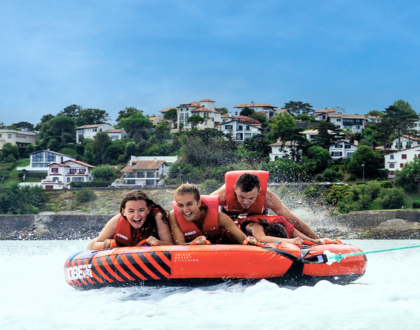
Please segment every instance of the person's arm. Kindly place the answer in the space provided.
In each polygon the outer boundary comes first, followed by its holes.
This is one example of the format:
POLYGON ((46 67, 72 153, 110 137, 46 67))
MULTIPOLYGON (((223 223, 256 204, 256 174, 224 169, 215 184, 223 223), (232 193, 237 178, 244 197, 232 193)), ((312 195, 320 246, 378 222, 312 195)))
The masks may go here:
POLYGON ((239 243, 243 243, 247 239, 249 243, 253 244, 257 243, 257 239, 256 238, 252 236, 248 237, 235 225, 231 218, 224 213, 223 213, 219 211, 219 226, 223 227, 233 235, 239 243))
POLYGON ((97 239, 93 247, 94 250, 101 250, 105 248, 109 248, 109 240, 113 238, 116 231, 116 230, 120 216, 120 214, 116 214, 111 220, 109 220, 102 230, 97 239))
POLYGON ((167 224, 162 220, 163 216, 160 212, 156 214, 155 219, 157 227, 157 229, 160 240, 152 236, 151 235, 148 239, 147 237, 146 243, 149 245, 173 245, 173 241, 170 228, 168 224, 167 224))
POLYGON ((271 192, 267 190, 266 196, 265 207, 272 210, 276 214, 284 217, 292 224, 302 233, 311 238, 315 239, 319 239, 318 235, 304 222, 292 213, 281 201, 278 196, 271 192))
POLYGON ((299 230, 295 229, 293 233, 292 237, 299 237, 303 240, 306 240, 317 244, 324 245, 325 243, 325 239, 314 239, 307 236, 300 232, 299 230))
POLYGON ((290 243, 298 245, 302 245, 303 244, 303 240, 299 237, 290 239, 271 236, 268 236, 265 234, 263 226, 257 223, 249 223, 246 227, 247 232, 251 234, 259 241, 257 242, 266 243, 275 243, 279 242, 290 243))
POLYGON ((219 196, 219 205, 224 206, 226 205, 226 201, 225 196, 226 185, 225 184, 222 186, 217 190, 211 193, 210 195, 214 195, 219 196))
POLYGON ((192 241, 187 243, 185 241, 185 237, 178 224, 176 220, 175 214, 172 210, 169 215, 169 220, 170 228, 172 233, 173 241, 175 245, 191 245, 191 243, 200 244, 200 245, 205 244, 206 239, 204 236, 200 236, 196 238, 192 241))

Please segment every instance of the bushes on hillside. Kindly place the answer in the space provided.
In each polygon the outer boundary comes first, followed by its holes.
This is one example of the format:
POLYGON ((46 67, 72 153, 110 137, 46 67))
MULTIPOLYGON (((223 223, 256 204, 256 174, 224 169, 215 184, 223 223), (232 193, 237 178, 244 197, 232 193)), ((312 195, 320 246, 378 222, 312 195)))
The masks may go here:
POLYGON ((95 200, 96 199, 96 195, 94 191, 88 188, 84 188, 76 192, 76 200, 81 203, 84 203, 95 200))
POLYGON ((42 187, 36 186, 37 187, 25 186, 20 188, 18 184, 14 184, 14 185, 4 188, 0 192, 0 213, 5 214, 37 214, 41 210, 44 205, 46 199, 45 195, 45 191, 42 187))

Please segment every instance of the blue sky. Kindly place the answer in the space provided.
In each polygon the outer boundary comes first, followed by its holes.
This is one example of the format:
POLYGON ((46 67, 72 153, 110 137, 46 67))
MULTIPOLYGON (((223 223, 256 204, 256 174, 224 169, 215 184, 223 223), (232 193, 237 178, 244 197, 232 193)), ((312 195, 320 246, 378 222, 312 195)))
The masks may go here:
POLYGON ((413 109, 420 113, 420 19, 420 4, 416 1, 342 1, 264 0, 254 1, 161 0, 41 1, 1 0, 0 5, 0 121, 6 124, 21 121, 28 121, 36 125, 44 114, 56 114, 68 105, 77 104, 85 108, 97 108, 108 111, 114 123, 119 111, 130 106, 143 110, 146 115, 159 114, 160 109, 209 98, 216 101, 216 107, 227 107, 232 113, 234 105, 251 102, 272 104, 280 108, 290 100, 307 102, 313 105, 314 109, 339 106, 346 109, 346 113, 364 114, 373 109, 383 110, 396 100, 402 99, 410 103, 413 109))

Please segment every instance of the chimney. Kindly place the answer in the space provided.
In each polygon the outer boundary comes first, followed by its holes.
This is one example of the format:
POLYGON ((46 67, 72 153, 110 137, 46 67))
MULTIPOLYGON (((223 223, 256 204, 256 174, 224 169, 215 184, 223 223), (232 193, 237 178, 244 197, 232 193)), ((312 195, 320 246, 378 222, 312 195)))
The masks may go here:
POLYGON ((251 101, 251 106, 254 106, 254 101, 251 101))
POLYGON ((154 162, 157 162, 157 158, 154 158, 154 162))

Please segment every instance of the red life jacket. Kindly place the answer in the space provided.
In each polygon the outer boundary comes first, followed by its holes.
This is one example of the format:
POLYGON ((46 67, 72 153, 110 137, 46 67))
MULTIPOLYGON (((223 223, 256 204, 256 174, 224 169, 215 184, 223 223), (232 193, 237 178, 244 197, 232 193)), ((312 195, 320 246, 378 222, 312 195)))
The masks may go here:
POLYGON ((207 211, 201 230, 193 221, 187 221, 179 211, 177 205, 175 201, 172 202, 177 223, 182 231, 187 242, 191 241, 200 236, 205 236, 209 238, 220 235, 221 231, 219 227, 218 211, 219 201, 219 196, 201 196, 202 203, 207 207, 207 211))
POLYGON ((246 225, 251 222, 258 223, 263 225, 265 224, 269 224, 267 225, 278 223, 284 226, 286 230, 288 237, 288 238, 292 238, 295 228, 292 224, 287 221, 285 217, 281 216, 276 216, 258 215, 254 215, 246 218, 240 219, 237 220, 243 230, 246 231, 246 225))
POLYGON ((251 171, 245 170, 243 171, 230 171, 225 174, 225 194, 226 206, 223 207, 230 213, 240 214, 244 213, 251 214, 261 214, 264 210, 265 201, 269 176, 269 172, 265 171, 251 171), (254 174, 259 178, 260 182, 260 190, 258 195, 254 203, 246 210, 244 210, 238 201, 237 196, 235 192, 235 185, 238 178, 245 173, 254 174))
MULTIPOLYGON (((129 222, 121 215, 119 219, 114 237, 113 237, 116 242, 118 246, 134 246, 144 239, 146 239, 151 236, 158 236, 156 222, 150 218, 150 214, 143 225, 140 229, 133 232, 133 229, 129 222)), ((162 212, 158 209, 154 208, 151 210, 154 218, 158 212, 162 212)))

